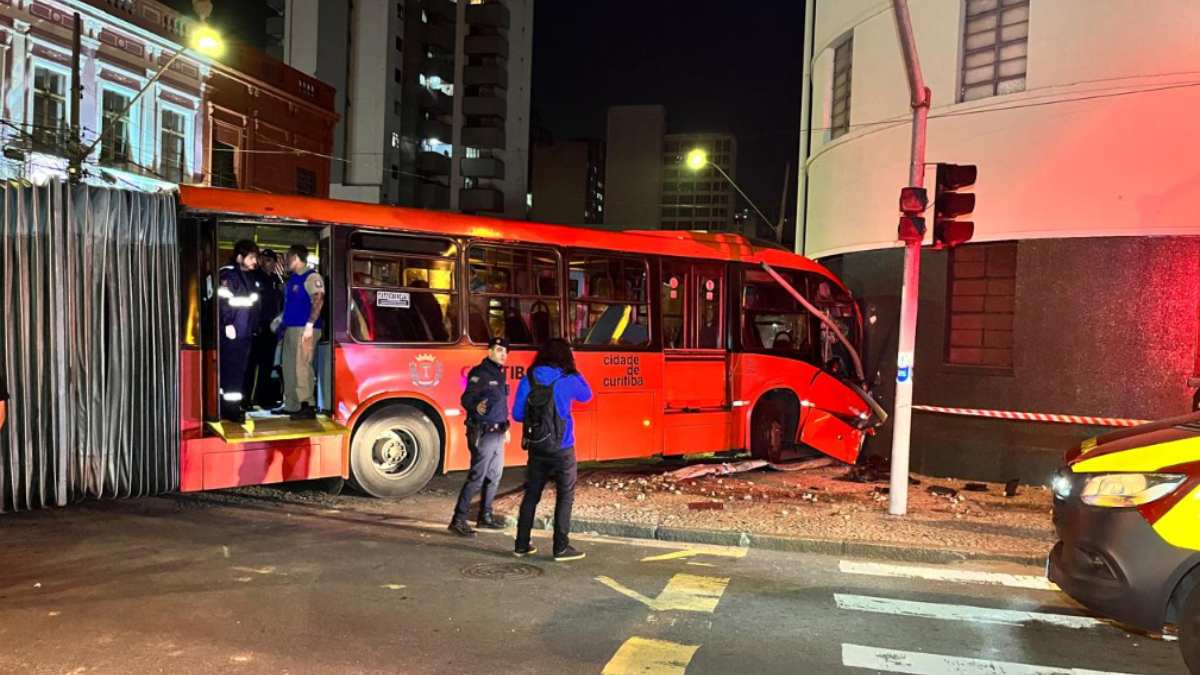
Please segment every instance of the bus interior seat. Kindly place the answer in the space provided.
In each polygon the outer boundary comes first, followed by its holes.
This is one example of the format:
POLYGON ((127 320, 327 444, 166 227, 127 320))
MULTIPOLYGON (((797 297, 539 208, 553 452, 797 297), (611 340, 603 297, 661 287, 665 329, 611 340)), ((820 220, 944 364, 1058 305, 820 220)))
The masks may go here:
POLYGON ((529 344, 533 342, 531 333, 522 316, 518 308, 513 307, 508 309, 505 318, 505 336, 513 343, 529 344))
POLYGON ((531 308, 530 317, 530 323, 532 331, 533 344, 540 345, 545 343, 551 336, 551 323, 549 307, 545 302, 536 301, 531 308))
POLYGON ((645 345, 648 341, 649 334, 646 326, 638 323, 629 323, 619 339, 620 344, 634 346, 640 346, 645 345))
POLYGON ((472 304, 469 309, 469 319, 468 326, 470 339, 475 342, 480 343, 486 342, 490 337, 490 330, 486 318, 482 309, 476 305, 472 304))
POLYGON ((601 345, 610 344, 624 314, 625 307, 621 305, 609 305, 593 325, 585 339, 585 344, 592 345, 601 345))

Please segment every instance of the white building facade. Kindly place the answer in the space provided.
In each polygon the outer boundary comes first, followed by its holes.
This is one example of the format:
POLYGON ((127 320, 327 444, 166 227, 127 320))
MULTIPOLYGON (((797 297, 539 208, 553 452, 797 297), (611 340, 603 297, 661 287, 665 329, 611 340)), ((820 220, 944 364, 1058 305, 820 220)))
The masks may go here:
MULTIPOLYGON (((1194 120, 1200 96, 1200 5, 1183 0, 909 0, 923 74, 932 93, 926 161, 978 165, 975 237, 968 246, 924 255, 915 383, 917 404, 1095 415, 1141 419, 1187 412, 1200 382, 1200 243, 1200 186, 1192 159, 1200 150, 1200 127, 1194 120)), ((896 239, 898 190, 907 182, 910 134, 909 93, 891 4, 867 0, 810 0, 807 16, 797 242, 801 252, 825 262, 845 279, 875 318, 867 356, 887 399, 893 380, 902 252, 896 239)), ((935 473, 1036 479, 1059 459, 1060 451, 1096 429, 938 417, 919 413, 914 420, 914 468, 935 473)), ((891 432, 884 430, 873 449, 885 453, 891 432)), ((930 165, 926 177, 932 201, 934 172, 930 165)))
POLYGON ((117 0, 95 4, 74 0, 16 0, 0 3, 0 90, 3 94, 1 139, 5 153, 0 168, 4 177, 41 183, 52 177, 65 177, 71 155, 79 155, 107 129, 107 134, 80 163, 87 179, 142 189, 167 188, 177 183, 202 182, 205 153, 205 87, 212 68, 206 59, 189 53, 175 61, 170 71, 140 97, 136 95, 188 38, 194 24, 154 0, 117 0), (72 45, 75 13, 81 15, 80 62, 81 94, 77 103, 70 94, 73 63, 72 45), (72 109, 79 105, 79 135, 70 129, 72 109), (160 32, 176 36, 177 42, 163 37, 160 32), (160 31, 148 30, 145 25, 155 25, 160 31))

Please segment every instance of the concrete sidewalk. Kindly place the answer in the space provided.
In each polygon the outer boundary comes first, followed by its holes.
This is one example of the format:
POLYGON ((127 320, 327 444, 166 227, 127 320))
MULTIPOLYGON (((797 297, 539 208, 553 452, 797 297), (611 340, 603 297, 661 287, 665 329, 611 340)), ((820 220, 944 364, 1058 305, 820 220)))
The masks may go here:
MULTIPOLYGON (((709 544, 909 562, 947 563, 971 560, 996 561, 1041 566, 1054 541, 1048 494, 1037 486, 1026 486, 1016 498, 1003 498, 1003 486, 988 485, 988 493, 964 492, 960 481, 921 478, 911 491, 910 516, 896 519, 886 514, 887 503, 875 484, 841 481, 846 466, 791 473, 760 472, 675 481, 664 475, 664 468, 648 463, 613 468, 597 465, 581 467, 572 527, 574 532, 688 543, 709 544), (928 487, 935 484, 949 490, 957 482, 960 488, 956 497, 928 494, 928 487), (695 508, 696 504, 721 505, 721 509, 695 508)), ((437 476, 422 493, 401 501, 376 500, 345 490, 340 496, 323 492, 317 484, 245 488, 184 497, 190 499, 273 502, 313 504, 434 524, 448 523, 464 473, 437 476)), ((523 468, 507 468, 494 509, 514 528, 525 474, 523 468)), ((555 492, 551 486, 544 493, 534 528, 551 528, 555 492)))

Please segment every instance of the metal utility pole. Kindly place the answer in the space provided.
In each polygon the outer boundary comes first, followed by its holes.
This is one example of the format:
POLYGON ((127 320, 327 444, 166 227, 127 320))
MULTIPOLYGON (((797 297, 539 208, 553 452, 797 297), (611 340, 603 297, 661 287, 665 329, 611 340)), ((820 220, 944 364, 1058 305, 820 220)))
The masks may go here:
POLYGON ((72 65, 69 102, 70 108, 70 135, 68 155, 69 159, 68 176, 71 180, 78 180, 82 174, 82 160, 79 156, 77 150, 82 144, 80 120, 80 109, 82 100, 81 55, 82 19, 77 11, 74 15, 72 51, 72 65))
MULTIPOLYGON (((915 342, 917 324, 921 241, 907 241, 905 251, 897 361, 897 374, 893 420, 893 437, 889 497, 889 513, 893 515, 906 515, 907 507, 915 342)), ((913 121, 908 186, 924 188, 926 132, 931 93, 924 83, 910 17, 907 0, 893 0, 894 13, 909 83, 913 121)))
POLYGON ((778 222, 774 228, 776 241, 782 244, 782 234, 785 221, 785 216, 790 178, 791 164, 789 161, 786 166, 781 199, 778 222))

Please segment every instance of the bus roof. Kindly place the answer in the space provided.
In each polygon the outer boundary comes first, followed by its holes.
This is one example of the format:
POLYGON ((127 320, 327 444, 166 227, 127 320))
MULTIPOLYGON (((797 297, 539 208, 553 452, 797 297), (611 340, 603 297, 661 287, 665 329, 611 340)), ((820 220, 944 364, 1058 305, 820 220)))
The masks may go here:
POLYGON ((773 266, 816 272, 841 284, 825 267, 807 258, 785 250, 753 245, 742 235, 674 230, 607 230, 589 227, 556 225, 428 210, 299 196, 260 193, 209 187, 180 186, 180 206, 190 211, 260 218, 286 222, 344 224, 374 229, 407 231, 537 244, 755 263, 765 262, 773 266))

